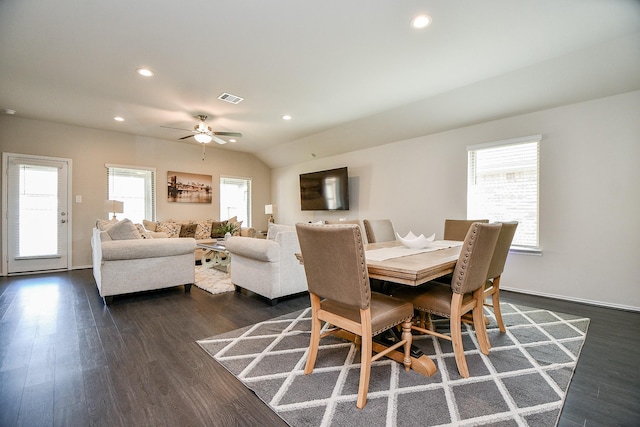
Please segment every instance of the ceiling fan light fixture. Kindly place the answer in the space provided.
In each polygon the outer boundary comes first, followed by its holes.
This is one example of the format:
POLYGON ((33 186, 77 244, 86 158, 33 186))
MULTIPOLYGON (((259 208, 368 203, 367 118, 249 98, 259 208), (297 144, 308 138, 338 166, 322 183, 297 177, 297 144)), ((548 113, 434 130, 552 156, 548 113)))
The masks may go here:
POLYGON ((211 142, 212 138, 213 137, 207 134, 201 134, 203 133, 199 134, 196 134, 194 135, 194 139, 200 143, 207 143, 211 142))

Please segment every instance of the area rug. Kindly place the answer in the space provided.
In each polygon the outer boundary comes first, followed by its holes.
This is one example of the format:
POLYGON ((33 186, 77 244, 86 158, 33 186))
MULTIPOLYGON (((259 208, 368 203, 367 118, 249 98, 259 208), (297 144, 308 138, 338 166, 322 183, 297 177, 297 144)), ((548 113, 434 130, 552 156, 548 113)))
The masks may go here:
MULTIPOLYGON (((310 308, 221 335, 198 341, 200 346, 254 392, 291 426, 445 426, 512 425, 555 426, 587 332, 589 319, 535 308, 503 304, 502 313, 508 331, 502 335, 496 327, 492 312, 486 311, 492 322, 488 328, 492 348, 489 356, 481 354, 474 332, 467 324, 463 337, 470 378, 464 379, 458 373, 450 342, 425 335, 414 336, 414 344, 435 361, 439 371, 429 378, 412 371, 406 372, 400 364, 384 358, 373 363, 367 403, 362 411, 355 407, 359 376, 359 350, 351 343, 331 336, 322 340, 315 369, 309 376, 303 373, 310 333, 310 308)), ((439 332, 448 332, 448 322, 435 322, 439 332)))
POLYGON ((210 293, 215 294, 232 291, 235 289, 228 274, 219 270, 205 266, 197 265, 195 268, 195 285, 199 288, 204 290, 210 293))

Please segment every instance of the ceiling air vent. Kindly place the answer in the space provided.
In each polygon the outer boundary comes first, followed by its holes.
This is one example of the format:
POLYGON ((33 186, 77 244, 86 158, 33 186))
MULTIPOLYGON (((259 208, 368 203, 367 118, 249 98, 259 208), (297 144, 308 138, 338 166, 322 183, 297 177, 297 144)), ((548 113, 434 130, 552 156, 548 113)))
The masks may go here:
POLYGON ((241 102, 244 98, 227 93, 223 93, 217 98, 219 99, 233 104, 237 104, 241 102))

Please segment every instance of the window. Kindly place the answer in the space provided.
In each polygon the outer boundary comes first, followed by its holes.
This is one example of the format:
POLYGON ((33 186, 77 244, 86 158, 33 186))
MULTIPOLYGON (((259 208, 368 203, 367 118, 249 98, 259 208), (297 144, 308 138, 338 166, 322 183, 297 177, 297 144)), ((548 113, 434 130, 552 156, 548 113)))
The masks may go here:
POLYGON ((237 215, 238 221, 242 221, 244 226, 251 227, 251 179, 244 178, 224 177, 220 177, 220 220, 227 219, 237 215))
POLYGON ((538 193, 539 189, 539 147, 541 135, 525 137, 467 147, 468 157, 467 218, 487 218, 491 221, 509 221, 514 220, 519 222, 512 246, 518 249, 538 251, 539 245, 538 193))
POLYGON ((108 186, 107 199, 122 201, 124 211, 121 215, 120 219, 127 218, 136 223, 141 223, 143 219, 154 221, 156 209, 155 178, 155 168, 149 168, 122 166, 106 164, 107 170, 108 186))

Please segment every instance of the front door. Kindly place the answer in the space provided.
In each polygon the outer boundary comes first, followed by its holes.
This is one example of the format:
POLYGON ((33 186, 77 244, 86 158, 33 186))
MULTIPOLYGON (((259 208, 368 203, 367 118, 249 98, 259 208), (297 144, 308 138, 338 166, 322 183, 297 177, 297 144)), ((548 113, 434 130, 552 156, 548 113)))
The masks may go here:
POLYGON ((70 223, 69 188, 71 160, 56 158, 3 153, 3 166, 5 170, 6 184, 5 212, 7 225, 3 247, 6 251, 7 270, 8 274, 65 269, 70 269, 70 223))

